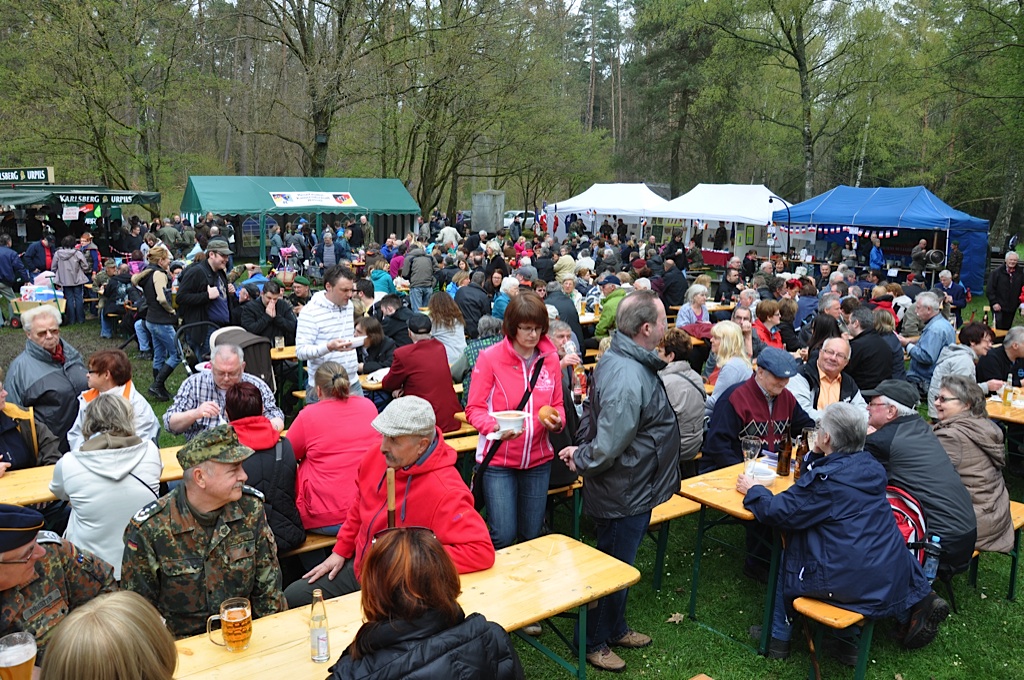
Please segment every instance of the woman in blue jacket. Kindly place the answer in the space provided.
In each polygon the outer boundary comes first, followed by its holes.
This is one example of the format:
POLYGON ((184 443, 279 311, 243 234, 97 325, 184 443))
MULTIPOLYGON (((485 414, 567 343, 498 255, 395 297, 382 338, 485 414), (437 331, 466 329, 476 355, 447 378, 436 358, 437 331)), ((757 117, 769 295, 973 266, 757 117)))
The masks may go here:
POLYGON ((791 604, 795 598, 805 596, 820 600, 829 600, 872 619, 894 616, 907 626, 902 642, 905 648, 914 649, 929 644, 949 612, 948 604, 934 593, 918 561, 908 549, 892 515, 891 507, 886 499, 887 475, 882 465, 864 448, 867 426, 865 410, 844 402, 827 406, 821 419, 812 463, 794 485, 776 496, 745 474, 738 477, 737 490, 745 494, 744 505, 760 522, 786 532, 786 546, 780 567, 768 657, 785 659, 789 653, 791 604))

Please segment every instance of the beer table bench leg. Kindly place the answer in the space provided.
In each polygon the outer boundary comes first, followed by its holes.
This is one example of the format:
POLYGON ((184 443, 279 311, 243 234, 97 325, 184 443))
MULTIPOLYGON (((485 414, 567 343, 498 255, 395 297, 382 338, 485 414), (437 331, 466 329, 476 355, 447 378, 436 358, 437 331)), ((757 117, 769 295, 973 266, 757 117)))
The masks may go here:
POLYGON ((526 634, 521 630, 514 631, 515 635, 576 677, 580 680, 586 680, 586 638, 587 612, 590 603, 586 603, 578 607, 577 613, 573 614, 567 613, 559 614, 552 618, 566 618, 578 621, 579 635, 581 642, 578 646, 557 627, 553 624, 552 619, 546 621, 547 625, 570 650, 577 651, 576 666, 560 656, 547 646, 532 636, 526 634))
POLYGON ((696 621, 695 611, 698 588, 698 584, 700 565, 702 555, 703 539, 705 528, 707 506, 701 505, 699 516, 694 555, 689 608, 689 619, 696 621))

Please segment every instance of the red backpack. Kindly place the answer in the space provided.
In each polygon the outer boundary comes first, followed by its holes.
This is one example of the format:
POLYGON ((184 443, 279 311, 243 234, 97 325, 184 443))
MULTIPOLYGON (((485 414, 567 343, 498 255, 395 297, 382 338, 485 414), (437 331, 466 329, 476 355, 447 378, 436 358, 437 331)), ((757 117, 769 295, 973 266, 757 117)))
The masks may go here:
POLYGON ((888 484, 886 488, 886 497, 892 509, 893 515, 899 530, 911 551, 923 566, 926 557, 924 546, 927 540, 925 518, 921 505, 911 494, 900 488, 888 484))

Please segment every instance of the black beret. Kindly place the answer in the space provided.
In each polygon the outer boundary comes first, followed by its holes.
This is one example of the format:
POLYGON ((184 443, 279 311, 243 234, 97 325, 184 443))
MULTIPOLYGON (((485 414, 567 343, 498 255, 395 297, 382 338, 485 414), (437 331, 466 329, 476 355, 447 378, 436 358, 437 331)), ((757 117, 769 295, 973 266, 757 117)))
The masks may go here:
POLYGON ((0 504, 0 553, 5 553, 26 545, 35 539, 37 534, 44 526, 43 515, 34 509, 10 504, 0 504))

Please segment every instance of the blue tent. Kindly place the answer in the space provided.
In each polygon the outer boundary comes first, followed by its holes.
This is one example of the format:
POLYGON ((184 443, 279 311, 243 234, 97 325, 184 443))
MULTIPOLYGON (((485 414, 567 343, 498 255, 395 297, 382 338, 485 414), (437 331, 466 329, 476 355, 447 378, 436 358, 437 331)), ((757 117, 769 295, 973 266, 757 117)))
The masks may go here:
POLYGON ((788 213, 785 209, 773 213, 774 222, 795 225, 836 225, 869 228, 940 230, 947 232, 947 243, 959 241, 964 258, 960 279, 968 289, 979 294, 983 292, 988 244, 989 223, 952 208, 923 186, 900 188, 858 188, 841 185, 829 191, 791 207, 788 213))

